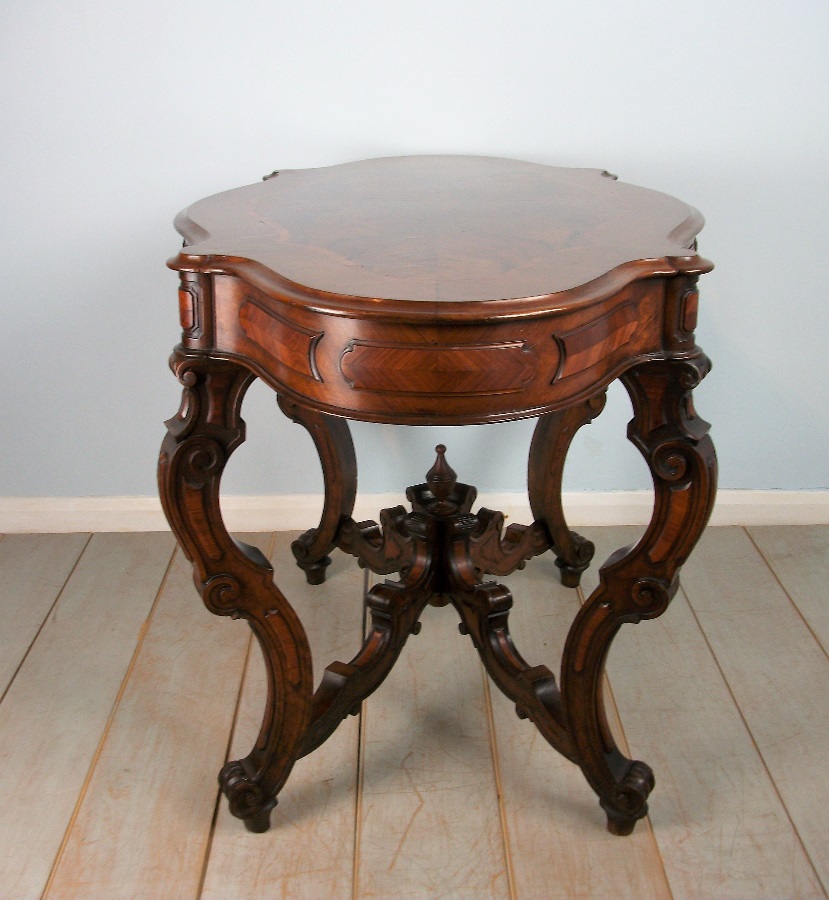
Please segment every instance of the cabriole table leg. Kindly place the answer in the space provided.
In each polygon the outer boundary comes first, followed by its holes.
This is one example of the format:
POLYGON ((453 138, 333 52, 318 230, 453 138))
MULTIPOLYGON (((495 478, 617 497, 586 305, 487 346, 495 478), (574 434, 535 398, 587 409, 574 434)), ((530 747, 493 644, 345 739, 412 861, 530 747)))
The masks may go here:
POLYGON ((311 655, 305 632, 296 614, 273 582, 271 565, 257 549, 232 540, 224 525, 219 504, 220 478, 229 456, 244 441, 244 423, 239 415, 242 399, 254 376, 246 369, 229 361, 212 359, 207 355, 179 350, 173 354, 172 367, 184 387, 180 413, 167 423, 168 433, 162 445, 158 470, 160 494, 168 522, 194 568, 194 581, 208 609, 215 614, 246 619, 257 638, 266 662, 268 697, 262 726, 254 748, 246 758, 229 762, 220 773, 220 783, 229 800, 231 811, 253 831, 266 831, 275 798, 301 752, 301 743, 310 719, 312 690, 311 655))
POLYGON ((577 431, 600 414, 606 402, 606 391, 602 390, 582 403, 561 411, 548 413, 540 417, 536 424, 530 449, 528 468, 528 493, 532 512, 536 521, 544 523, 549 533, 563 585, 570 587, 578 586, 582 574, 588 566, 595 551, 593 544, 568 528, 563 511, 561 494, 563 471, 569 447, 577 431))
POLYGON ((647 814, 647 798, 654 785, 653 773, 645 763, 626 758, 616 746, 607 724, 602 693, 602 673, 612 641, 622 624, 661 616, 678 588, 678 573, 702 533, 714 504, 716 485, 716 458, 706 422, 696 416, 691 397, 692 390, 709 371, 709 360, 701 352, 689 359, 647 361, 635 366, 621 376, 633 402, 634 416, 627 433, 647 461, 654 481, 655 499, 652 521, 638 545, 615 552, 600 569, 600 584, 580 610, 567 637, 562 663, 561 692, 567 720, 583 773, 598 795, 608 818, 608 829, 615 834, 630 834, 637 820, 647 814))
POLYGON ((353 511, 357 489, 357 462, 348 423, 345 419, 324 414, 279 396, 278 403, 283 413, 308 431, 317 450, 323 471, 325 499, 320 524, 301 535, 292 545, 292 551, 309 584, 320 584, 324 582, 326 569, 332 560, 328 555, 337 545, 343 523, 349 521, 353 511))

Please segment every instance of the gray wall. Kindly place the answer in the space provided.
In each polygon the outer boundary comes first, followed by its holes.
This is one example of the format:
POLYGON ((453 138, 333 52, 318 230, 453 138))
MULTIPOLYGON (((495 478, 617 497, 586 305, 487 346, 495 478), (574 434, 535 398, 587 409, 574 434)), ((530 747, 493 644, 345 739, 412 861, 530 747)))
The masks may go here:
MULTIPOLYGON (((151 495, 162 421, 177 409, 178 388, 165 363, 177 336, 176 277, 163 266, 179 245, 170 223, 176 211, 202 196, 258 179, 271 169, 321 166, 366 157, 423 152, 494 154, 554 164, 605 167, 627 180, 671 193, 701 208, 708 221, 700 247, 718 266, 703 282, 699 342, 714 359, 714 371, 697 393, 699 411, 714 424, 724 488, 827 488, 827 295, 824 246, 829 230, 829 63, 829 5, 817 2, 567 2, 548 0, 341 2, 102 0, 7 0, 0 8, 2 160, 2 430, 0 496, 151 495)), ((455 469, 487 490, 521 490, 531 422, 485 427, 425 430, 363 425, 354 427, 364 491, 394 490, 423 475, 438 439, 447 442, 455 469)), ((267 391, 258 385, 246 407, 250 438, 229 468, 224 488, 231 493, 269 494, 318 491, 322 480, 306 433, 282 419, 267 391)), ((579 435, 566 471, 567 490, 636 489, 649 484, 645 466, 623 437, 630 406, 615 388, 603 418, 579 435)))

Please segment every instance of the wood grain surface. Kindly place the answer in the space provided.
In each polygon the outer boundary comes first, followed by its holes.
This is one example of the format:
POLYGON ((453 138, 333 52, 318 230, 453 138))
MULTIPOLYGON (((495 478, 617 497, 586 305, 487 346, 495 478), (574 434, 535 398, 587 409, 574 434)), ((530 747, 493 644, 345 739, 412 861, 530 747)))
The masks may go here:
POLYGON ((191 895, 198 889, 217 795, 216 772, 224 762, 249 639, 247 630, 210 616, 195 597, 189 564, 178 551, 133 665, 47 891, 48 897, 179 897, 191 895))
MULTIPOLYGON (((93 537, 54 605, 0 706, 0 886, 9 897, 37 896, 45 884, 73 815, 137 647, 140 642, 175 546, 169 533, 148 534, 98 534, 93 537)), ((32 541, 34 558, 42 551, 37 541, 32 541)))
MULTIPOLYGON (((719 657, 712 654, 704 619, 698 619, 681 590, 667 613, 657 620, 624 627, 614 646, 608 665, 609 677, 633 752, 652 764, 658 783, 650 802, 650 819, 674 898, 721 897, 820 897, 821 886, 787 809, 779 803, 776 781, 770 775, 723 672, 719 657)), ((603 528, 586 531, 596 543, 598 560, 637 539, 639 528, 603 528)), ((733 608, 735 582, 741 575, 730 563, 727 587, 723 584, 716 603, 725 611, 733 608)), ((696 572, 708 571, 707 547, 732 538, 732 529, 711 529, 712 540, 697 549, 702 560, 696 572)), ((695 571, 681 577, 696 608, 695 571)), ((761 562, 755 553, 750 558, 750 568, 763 577, 761 562)), ((742 652, 738 633, 728 655, 742 652)), ((595 569, 585 575, 586 588, 595 582, 595 569)))
MULTIPOLYGON (((244 694, 239 689, 250 642, 245 628, 204 614, 180 558, 164 581, 173 543, 163 535, 94 535, 62 587, 43 579, 44 598, 60 595, 0 704, 0 895, 16 898, 41 897, 54 866, 50 895, 134 897, 170 896, 340 898, 421 896, 612 897, 739 898, 826 897, 826 849, 820 817, 829 800, 823 774, 820 723, 829 720, 829 701, 815 619, 799 608, 801 585, 814 592, 817 608, 825 597, 827 527, 808 529, 711 529, 682 575, 684 586, 663 618, 623 628, 608 662, 610 685, 626 730, 611 722, 618 741, 654 766, 657 781, 649 818, 626 840, 601 830, 601 812, 575 767, 559 757, 498 693, 487 696, 469 639, 457 634, 452 610, 433 610, 420 636, 411 639, 390 679, 366 704, 364 723, 352 717, 320 751, 299 762, 274 814, 275 827, 266 835, 250 835, 219 805, 214 770, 226 756, 234 721, 234 741, 244 747, 261 712, 255 654, 248 659, 244 694), (431 856, 415 843, 420 820, 443 829, 447 822, 471 828, 478 841, 461 848, 458 862, 431 836, 431 856), (234 664, 204 669, 200 650, 232 654, 234 664), (428 633, 446 644, 439 660, 423 650, 428 633), (196 697, 179 687, 185 674, 202 682, 196 697), (452 703, 470 696, 477 714, 466 717, 452 703), (206 638, 199 619, 226 644, 224 651, 206 638), (465 881, 475 858, 481 869, 465 881)), ((329 656, 347 656, 360 631, 361 576, 341 554, 335 554, 326 586, 310 587, 285 551, 292 535, 279 536, 275 558, 279 580, 308 621, 316 673, 329 656)), ((511 619, 517 645, 532 663, 554 664, 578 601, 555 583, 553 560, 542 556, 509 578, 517 600, 511 619)), ((20 568, 19 556, 43 559, 40 536, 22 536, 0 560, 0 584, 20 568)), ((636 536, 630 529, 590 529, 599 560, 636 536)), ((587 590, 595 583, 596 562, 583 577, 587 590)))
POLYGON ((757 550, 745 530, 720 528, 703 538, 696 556, 689 561, 683 577, 686 593, 767 769, 824 887, 829 886, 829 804, 825 803, 829 792, 829 720, 825 706, 829 691, 829 658, 769 568, 756 566, 757 550))
POLYGON ((0 697, 4 694, 29 650, 50 610, 89 540, 89 534, 39 534, 35 535, 8 535, 0 543, 0 569, 5 574, 0 584, 0 614, 3 624, 0 634, 0 697))
POLYGON ((599 170, 560 168, 513 160, 470 156, 422 156, 376 159, 318 169, 284 170, 261 183, 218 194, 195 203, 180 214, 175 223, 187 242, 186 255, 242 257, 251 260, 293 284, 329 294, 421 302, 495 301, 556 293, 579 286, 631 261, 693 256, 692 241, 704 222, 698 211, 667 195, 626 184, 599 170))

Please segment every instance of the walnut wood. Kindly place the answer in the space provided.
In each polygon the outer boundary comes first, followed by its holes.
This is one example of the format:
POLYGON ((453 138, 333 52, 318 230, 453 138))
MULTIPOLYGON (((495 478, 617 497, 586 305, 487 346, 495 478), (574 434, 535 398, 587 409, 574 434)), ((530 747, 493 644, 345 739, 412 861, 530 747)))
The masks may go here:
POLYGON ((563 470, 570 444, 578 429, 600 414, 605 405, 606 395, 604 391, 564 411, 546 414, 538 419, 531 444, 528 467, 528 491, 531 509, 535 519, 546 527, 561 575, 562 584, 569 587, 578 587, 582 573, 589 565, 595 551, 594 544, 567 528, 561 497, 563 470))
POLYGON ((410 563, 412 547, 403 523, 407 513, 405 507, 400 506, 390 509, 383 509, 380 514, 380 524, 370 520, 358 523, 351 519, 345 521, 340 529, 338 546, 343 550, 357 557, 361 566, 369 568, 377 574, 385 575, 397 572, 410 563))
MULTIPOLYGON (((402 530, 411 539, 416 550, 401 570, 401 581, 383 588, 417 597, 420 609, 427 602, 437 606, 454 604, 461 617, 461 631, 470 635, 488 672, 498 686, 515 702, 519 716, 532 719, 546 739, 568 758, 578 760, 565 720, 560 696, 554 675, 544 666, 531 666, 521 657, 509 633, 508 614, 513 602, 509 591, 502 585, 481 580, 483 572, 480 556, 480 536, 504 521, 501 514, 482 509, 476 516, 469 513, 475 494, 475 488, 457 482, 456 474, 445 460, 445 447, 438 445, 436 463, 427 474, 426 483, 411 487, 406 491, 414 510, 404 518, 396 517, 389 527, 402 530)), ((524 534, 537 534, 541 546, 526 545, 528 556, 549 548, 543 529, 525 528, 524 534)), ((513 554, 510 560, 498 559, 504 571, 512 571, 524 561, 522 554, 513 554)))
POLYGON ((255 746, 247 758, 227 763, 219 778, 233 812, 253 831, 266 830, 275 798, 292 767, 309 720, 311 692, 311 654, 302 625, 284 596, 273 583, 272 569, 259 550, 231 539, 223 523, 219 505, 220 476, 230 455, 244 439, 244 424, 239 415, 242 398, 253 378, 249 371, 231 362, 211 360, 203 354, 174 353, 172 367, 184 387, 180 413, 167 423, 168 433, 162 445, 158 469, 161 500, 172 529, 194 568, 195 582, 208 609, 215 614, 247 619, 259 642, 268 670, 268 696, 261 730, 255 746))
POLYGON ((373 587, 366 597, 366 604, 371 616, 370 629, 362 648, 350 663, 335 662, 326 667, 322 681, 313 698, 311 720, 300 747, 299 755, 306 755, 323 743, 347 715, 359 713, 361 702, 377 689, 391 670, 410 634, 417 634, 420 630, 419 617, 429 598, 428 594, 405 589, 402 585, 382 584, 373 587))
POLYGON ((513 523, 504 529, 505 522, 503 513, 482 508, 477 513, 477 526, 469 540, 469 553, 474 566, 479 573, 505 576, 518 569, 524 568, 526 561, 550 548, 550 541, 546 529, 542 523, 536 522, 529 526, 513 523))
POLYGON ((176 220, 187 246, 170 265, 180 271, 181 342, 172 363, 184 387, 180 414, 169 422, 158 469, 164 512, 194 567, 196 584, 211 612, 246 618, 263 647, 270 690, 260 736, 249 756, 225 766, 220 777, 232 811, 253 830, 265 830, 276 798, 295 760, 318 746, 386 678, 426 604, 454 605, 491 678, 554 747, 581 767, 617 834, 628 834, 645 812, 654 777, 647 764, 624 757, 608 730, 601 689, 604 661, 621 624, 661 615, 677 588, 679 570, 704 528, 714 500, 716 461, 707 426, 695 413, 690 394, 709 367, 692 334, 698 313, 697 276, 712 267, 695 253, 700 214, 672 198, 618 182, 606 173, 479 158, 437 157, 371 161, 277 176, 197 203, 176 220), (365 642, 351 661, 328 664, 314 694, 307 636, 259 552, 232 541, 222 524, 218 484, 227 458, 245 437, 239 408, 248 385, 258 375, 277 392, 282 410, 311 433, 324 470, 325 501, 320 523, 295 542, 293 550, 310 583, 323 582, 329 552, 337 546, 377 573, 398 578, 374 587, 366 599, 372 620, 365 642), (656 492, 652 522, 638 545, 615 552, 600 570, 600 585, 578 614, 566 640, 559 685, 550 669, 523 660, 509 633, 510 591, 485 576, 503 576, 553 548, 564 584, 576 585, 594 547, 567 527, 561 503, 562 467, 575 432, 602 411, 606 386, 618 376, 627 386, 636 413, 628 433, 649 464, 656 492), (534 522, 505 526, 502 513, 481 508, 473 514, 476 488, 458 482, 441 445, 424 483, 407 489, 410 505, 380 511, 380 522, 352 520, 358 470, 346 419, 406 424, 477 424, 539 415, 528 461, 528 490, 534 522))
POLYGON ((325 579, 325 569, 332 562, 328 554, 337 544, 339 532, 344 523, 350 520, 357 494, 357 466, 353 443, 346 420, 323 414, 278 396, 279 408, 295 422, 304 426, 313 439, 323 470, 325 494, 324 506, 319 526, 304 533, 291 545, 298 564, 304 571, 309 584, 321 584, 325 579))
POLYGON ((633 361, 670 349, 686 349, 696 307, 691 299, 666 301, 666 284, 712 268, 692 250, 702 219, 694 209, 662 194, 618 182, 597 171, 563 169, 511 161, 461 157, 387 159, 287 174, 198 202, 176 220, 188 245, 170 265, 182 272, 181 313, 185 347, 206 349, 240 358, 284 398, 329 414, 368 421, 417 424, 460 424, 520 418, 566 408, 598 393, 633 361))
POLYGON ((647 798, 654 785, 653 774, 644 763, 627 759, 616 746, 606 722, 601 693, 602 671, 612 641, 622 624, 662 615, 678 588, 678 572, 701 535, 714 504, 716 485, 716 459, 707 424, 695 414, 690 392, 708 372, 709 360, 701 352, 689 359, 655 360, 636 365, 621 376, 633 403, 635 415, 629 427, 629 436, 647 461, 654 481, 655 501, 651 522, 641 541, 633 548, 623 548, 611 556, 600 569, 600 584, 581 609, 569 633, 562 660, 562 687, 569 724, 584 775, 599 795, 612 833, 629 834, 637 820, 647 814, 647 798))
POLYGON ((513 160, 458 156, 433 156, 377 159, 312 170, 284 170, 262 183, 203 199, 180 214, 175 224, 187 241, 186 255, 203 257, 230 256, 250 261, 299 287, 342 297, 384 298, 422 303, 529 298, 578 288, 635 260, 649 260, 650 270, 663 271, 658 259, 693 256, 692 243, 703 223, 699 212, 669 196, 620 182, 600 170, 564 169, 513 160))

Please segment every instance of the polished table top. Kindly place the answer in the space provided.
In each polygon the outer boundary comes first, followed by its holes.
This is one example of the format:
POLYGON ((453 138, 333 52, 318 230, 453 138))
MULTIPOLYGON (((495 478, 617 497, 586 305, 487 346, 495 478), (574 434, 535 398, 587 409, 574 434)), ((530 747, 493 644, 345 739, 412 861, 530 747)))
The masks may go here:
POLYGON ((573 404, 596 393, 638 359, 692 352, 696 308, 695 277, 712 266, 696 254, 695 237, 704 220, 694 208, 658 192, 624 184, 601 170, 569 169, 496 158, 453 156, 420 156, 370 160, 317 169, 282 171, 258 183, 203 199, 181 213, 175 223, 186 244, 170 265, 182 272, 183 348, 242 360, 282 396, 324 412, 355 419, 416 424, 476 423, 532 416, 573 404))
POLYGON ((622 183, 601 170, 560 168, 499 158, 459 156, 420 156, 369 160, 316 169, 279 171, 260 183, 218 194, 193 204, 179 215, 175 225, 185 239, 187 257, 221 256, 248 260, 294 287, 335 296, 421 302, 497 301, 539 297, 570 291, 611 273, 618 284, 650 275, 705 269, 692 248, 704 220, 695 209, 662 193, 622 183))

